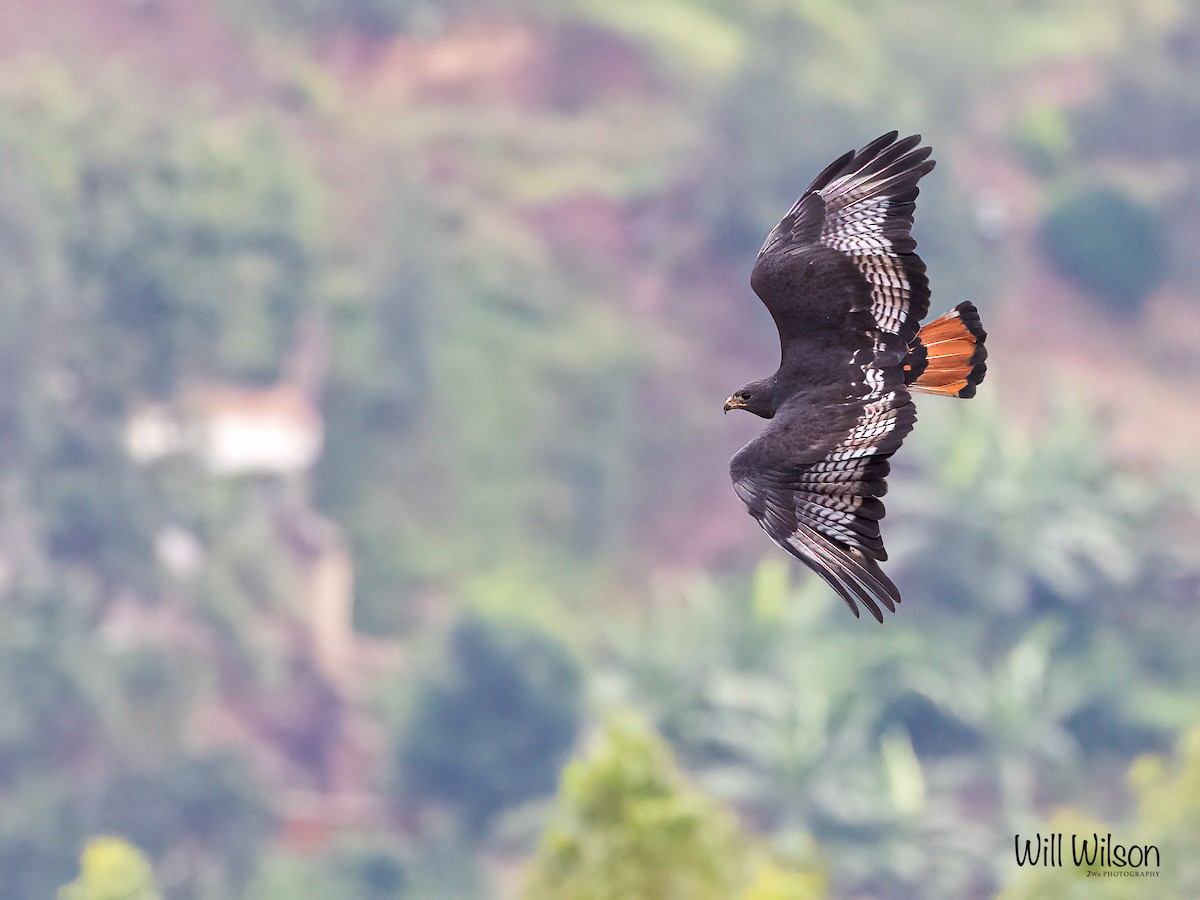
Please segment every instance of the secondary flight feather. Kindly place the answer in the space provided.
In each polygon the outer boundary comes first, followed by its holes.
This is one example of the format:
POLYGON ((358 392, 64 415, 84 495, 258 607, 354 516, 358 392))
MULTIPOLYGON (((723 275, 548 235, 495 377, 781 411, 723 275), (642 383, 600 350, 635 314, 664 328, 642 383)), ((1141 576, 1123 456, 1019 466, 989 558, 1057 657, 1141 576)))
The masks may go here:
POLYGON ((751 273, 751 285, 774 319, 781 342, 781 365, 771 377, 745 385, 727 399, 724 410, 743 409, 770 420, 762 433, 739 451, 729 465, 735 491, 771 539, 823 577, 858 617, 860 604, 882 623, 882 607, 894 612, 901 593, 878 564, 888 558, 880 533, 890 460, 916 422, 912 391, 970 398, 986 373, 985 333, 975 306, 967 301, 921 328, 931 298, 928 279, 911 233, 919 180, 935 167, 918 134, 902 139, 893 131, 836 160, 820 173, 768 236, 751 273))

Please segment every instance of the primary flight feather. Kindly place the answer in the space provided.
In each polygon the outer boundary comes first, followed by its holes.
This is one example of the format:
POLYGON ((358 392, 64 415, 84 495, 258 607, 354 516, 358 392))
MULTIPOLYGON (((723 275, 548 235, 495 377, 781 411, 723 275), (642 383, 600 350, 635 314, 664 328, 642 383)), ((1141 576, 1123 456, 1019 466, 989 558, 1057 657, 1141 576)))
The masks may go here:
POLYGON ((751 285, 774 319, 781 342, 781 364, 771 377, 744 386, 729 397, 724 410, 743 409, 770 420, 762 433, 739 451, 729 465, 735 491, 773 540, 819 574, 859 616, 859 603, 882 623, 881 606, 893 612, 902 597, 878 564, 887 559, 880 531, 889 461, 917 420, 910 391, 971 398, 986 372, 985 334, 975 307, 967 301, 921 328, 919 323, 928 311, 930 291, 924 264, 910 235, 919 180, 935 166, 918 134, 902 139, 893 131, 836 160, 820 173, 768 236, 751 273, 751 285))

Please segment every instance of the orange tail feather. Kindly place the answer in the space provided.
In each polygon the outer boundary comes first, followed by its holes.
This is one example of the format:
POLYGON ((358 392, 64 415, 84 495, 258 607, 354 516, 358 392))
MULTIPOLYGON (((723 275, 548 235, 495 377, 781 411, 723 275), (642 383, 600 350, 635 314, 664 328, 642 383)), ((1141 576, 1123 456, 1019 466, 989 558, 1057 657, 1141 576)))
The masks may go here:
POLYGON ((914 391, 966 398, 974 396, 977 386, 983 379, 986 372, 986 333, 982 327, 978 311, 971 302, 963 302, 949 312, 920 328, 910 355, 909 370, 916 373, 916 377, 911 379, 910 388, 914 391))

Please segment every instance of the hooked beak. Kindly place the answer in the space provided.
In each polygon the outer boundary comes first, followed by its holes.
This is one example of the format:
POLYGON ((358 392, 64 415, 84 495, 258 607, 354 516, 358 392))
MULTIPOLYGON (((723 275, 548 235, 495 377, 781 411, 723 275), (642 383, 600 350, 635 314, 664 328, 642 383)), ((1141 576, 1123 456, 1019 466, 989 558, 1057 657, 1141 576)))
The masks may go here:
POLYGON ((745 404, 737 401, 731 396, 725 402, 723 408, 723 412, 727 414, 732 409, 744 408, 745 404))

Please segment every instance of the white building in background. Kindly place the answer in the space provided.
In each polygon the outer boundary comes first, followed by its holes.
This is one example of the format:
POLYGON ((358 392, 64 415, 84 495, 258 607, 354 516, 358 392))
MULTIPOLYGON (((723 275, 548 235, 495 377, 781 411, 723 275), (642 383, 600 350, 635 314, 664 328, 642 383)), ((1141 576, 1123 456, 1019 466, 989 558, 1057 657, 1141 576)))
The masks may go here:
POLYGON ((225 385, 197 386, 186 391, 176 407, 150 403, 134 411, 127 425, 125 436, 126 447, 133 459, 145 465, 182 452, 193 455, 214 475, 272 474, 289 475, 305 472, 315 463, 323 447, 324 431, 322 415, 305 391, 287 384, 260 389, 225 385))
MULTIPOLYGON (((265 388, 207 384, 186 389, 175 404, 146 404, 134 411, 125 428, 125 445, 132 459, 144 465, 186 453, 215 476, 263 475, 285 477, 303 476, 316 462, 323 448, 324 428, 322 416, 305 389, 287 383, 265 388)), ((275 529, 287 548, 294 571, 297 608, 303 611, 305 629, 315 668, 337 688, 346 688, 353 656, 353 560, 339 528, 293 496, 276 508, 275 529)), ((167 525, 155 536, 155 549, 161 566, 175 577, 185 581, 201 569, 207 561, 206 549, 192 532, 179 525, 167 525)))

